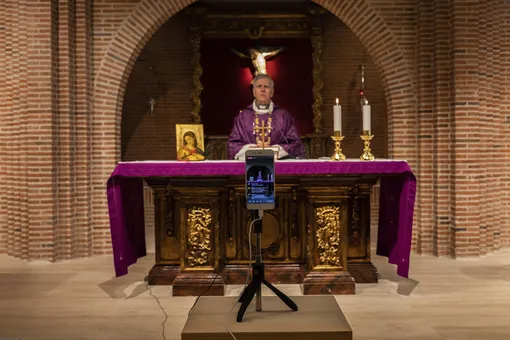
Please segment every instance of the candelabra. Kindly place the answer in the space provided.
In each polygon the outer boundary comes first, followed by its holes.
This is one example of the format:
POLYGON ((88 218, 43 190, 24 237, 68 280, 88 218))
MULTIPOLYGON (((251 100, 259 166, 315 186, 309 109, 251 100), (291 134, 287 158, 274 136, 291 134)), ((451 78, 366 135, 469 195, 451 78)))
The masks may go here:
POLYGON ((370 146, 370 142, 374 136, 370 134, 370 130, 363 130, 363 131, 360 137, 364 142, 364 147, 362 155, 360 157, 361 160, 367 161, 371 161, 375 160, 375 158, 371 151, 370 146))
POLYGON ((364 142, 364 147, 362 155, 360 157, 361 160, 368 161, 373 161, 375 158, 371 151, 370 146, 370 142, 374 136, 370 133, 371 119, 371 108, 365 96, 365 91, 364 87, 365 79, 365 69, 363 65, 360 66, 361 77, 360 100, 360 104, 362 113, 363 125, 362 133, 360 137, 364 142))
POLYGON ((331 136, 331 137, 335 144, 335 149, 333 154, 330 159, 337 161, 346 159, 345 155, 342 153, 341 144, 341 143, 344 138, 344 136, 342 136, 340 131, 335 131, 333 136, 331 136))

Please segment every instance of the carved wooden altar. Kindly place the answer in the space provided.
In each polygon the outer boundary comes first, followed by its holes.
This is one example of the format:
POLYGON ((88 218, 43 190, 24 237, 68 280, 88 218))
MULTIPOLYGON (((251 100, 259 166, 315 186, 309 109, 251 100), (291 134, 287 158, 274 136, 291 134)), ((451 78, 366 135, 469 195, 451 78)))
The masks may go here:
MULTIPOLYGON (((262 247, 268 281, 275 283, 303 283, 303 294, 354 294, 356 283, 377 282, 377 272, 370 259, 370 190, 379 178, 375 175, 350 176, 292 176, 278 177, 276 187, 278 208, 264 213, 263 222, 262 247)), ((245 284, 249 260, 248 233, 250 215, 245 202, 244 177, 220 177, 202 178, 148 178, 147 183, 153 188, 155 199, 156 262, 149 274, 149 284, 172 284, 174 295, 199 295, 208 287, 224 265, 225 267, 215 280, 207 295, 223 295, 225 284, 245 284)), ((252 239, 252 250, 256 245, 252 239)))
MULTIPOLYGON (((278 176, 276 187, 278 208, 264 213, 263 222, 262 247, 268 281, 275 283, 303 283, 304 294, 354 294, 356 282, 377 282, 377 271, 370 261, 370 191, 379 178, 375 175, 351 176, 311 176, 278 176)), ((207 295, 223 295, 225 284, 245 284, 249 261, 248 230, 250 223, 250 213, 245 207, 244 177, 219 176, 194 178, 146 178, 147 183, 154 191, 156 241, 156 262, 149 275, 149 284, 172 284, 174 295, 199 295, 215 280, 207 295)), ((189 8, 192 54, 191 62, 194 67, 191 117, 193 122, 201 124, 201 85, 200 44, 202 38, 245 37, 256 39, 263 37, 281 37, 310 38, 313 48, 313 86, 310 90, 313 94, 313 134, 302 136, 308 160, 325 156, 329 137, 322 130, 321 64, 322 7, 311 5, 268 11, 225 8, 217 9, 197 5, 189 8)), ((206 136, 206 158, 214 160, 226 159, 226 142, 229 136, 206 136)))

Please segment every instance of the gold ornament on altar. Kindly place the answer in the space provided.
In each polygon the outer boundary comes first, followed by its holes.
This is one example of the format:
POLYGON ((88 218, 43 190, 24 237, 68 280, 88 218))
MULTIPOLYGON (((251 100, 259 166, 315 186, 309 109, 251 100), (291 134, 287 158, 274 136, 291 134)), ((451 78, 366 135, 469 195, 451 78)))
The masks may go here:
POLYGON ((211 245, 211 228, 212 216, 210 208, 195 207, 188 209, 188 215, 187 226, 188 234, 187 240, 189 252, 188 259, 188 263, 190 267, 194 267, 206 264, 208 262, 209 254, 212 248, 211 245))
POLYGON ((259 121, 258 117, 256 116, 254 124, 254 133, 257 134, 256 139, 257 144, 261 144, 263 150, 267 147, 271 149, 273 149, 275 158, 275 160, 278 159, 279 151, 276 149, 270 147, 270 143, 271 139, 270 135, 271 127, 271 123, 272 119, 270 115, 268 118, 268 126, 266 127, 264 121, 260 122, 259 121))
POLYGON ((340 250, 340 232, 341 228, 340 223, 340 210, 339 206, 333 205, 328 205, 326 206, 318 207, 316 211, 316 221, 317 225, 316 230, 316 242, 318 253, 318 267, 323 267, 323 268, 340 266, 340 258, 339 254, 340 250))
POLYGON ((376 159, 375 158, 371 151, 370 146, 370 141, 372 140, 373 136, 374 135, 371 135, 369 130, 363 130, 361 137, 361 138, 364 142, 364 147, 362 155, 360 157, 361 160, 368 161, 373 161, 376 159))
POLYGON ((259 142, 264 144, 262 145, 271 145, 271 139, 270 134, 272 129, 271 122, 272 124, 272 119, 271 112, 268 113, 267 125, 266 126, 264 121, 260 122, 258 115, 255 115, 254 128, 254 132, 256 135, 256 139, 257 145, 259 142))
POLYGON ((332 154, 331 159, 336 161, 345 160, 346 156, 342 153, 341 144, 344 138, 345 137, 340 135, 340 132, 335 132, 335 135, 331 137, 335 144, 335 147, 333 155, 332 154))

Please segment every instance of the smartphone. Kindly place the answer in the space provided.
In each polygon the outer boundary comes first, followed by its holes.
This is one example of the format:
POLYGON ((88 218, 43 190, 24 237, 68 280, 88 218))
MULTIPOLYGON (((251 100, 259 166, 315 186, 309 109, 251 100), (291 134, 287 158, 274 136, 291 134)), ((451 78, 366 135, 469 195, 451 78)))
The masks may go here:
POLYGON ((271 149, 248 149, 245 154, 246 176, 246 197, 247 209, 252 210, 270 210, 275 208, 275 152, 271 149))

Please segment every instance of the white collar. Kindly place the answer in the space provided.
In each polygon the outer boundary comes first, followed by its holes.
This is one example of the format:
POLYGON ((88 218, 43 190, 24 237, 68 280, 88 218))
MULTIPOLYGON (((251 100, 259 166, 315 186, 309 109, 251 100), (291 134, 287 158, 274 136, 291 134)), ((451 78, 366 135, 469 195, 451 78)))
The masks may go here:
POLYGON ((269 108, 264 110, 263 109, 259 109, 256 104, 256 101, 254 100, 252 105, 254 110, 256 113, 257 114, 261 114, 259 115, 271 113, 273 111, 274 103, 271 101, 269 105, 269 108))

